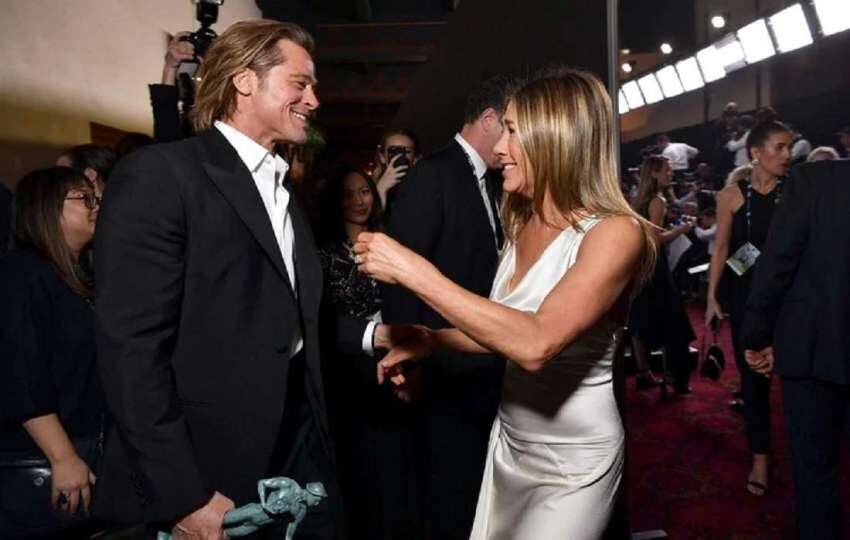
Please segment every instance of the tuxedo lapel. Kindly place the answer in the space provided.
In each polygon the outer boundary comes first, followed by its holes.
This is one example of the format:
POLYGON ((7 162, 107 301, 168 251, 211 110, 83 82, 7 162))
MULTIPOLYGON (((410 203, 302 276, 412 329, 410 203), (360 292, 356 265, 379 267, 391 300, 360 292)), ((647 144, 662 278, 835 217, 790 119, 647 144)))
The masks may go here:
MULTIPOLYGON (((492 240, 494 246, 498 244, 498 239, 494 236, 493 232, 475 172, 475 168, 471 160, 462 147, 457 141, 453 141, 452 144, 454 151, 454 158, 458 172, 458 177, 457 179, 460 183, 460 190, 464 198, 468 202, 471 220, 480 228, 485 229, 492 240)), ((484 174, 489 178, 489 170, 484 174)))
POLYGON ((317 318, 321 295, 323 280, 322 268, 317 253, 309 222, 295 194, 290 189, 290 201, 288 206, 295 239, 295 270, 299 300, 304 318, 315 322, 317 318))
POLYGON ((204 170, 255 238, 269 260, 285 282, 289 285, 288 290, 293 291, 268 215, 250 172, 241 161, 235 150, 214 127, 201 135, 208 150, 208 157, 203 164, 204 170))

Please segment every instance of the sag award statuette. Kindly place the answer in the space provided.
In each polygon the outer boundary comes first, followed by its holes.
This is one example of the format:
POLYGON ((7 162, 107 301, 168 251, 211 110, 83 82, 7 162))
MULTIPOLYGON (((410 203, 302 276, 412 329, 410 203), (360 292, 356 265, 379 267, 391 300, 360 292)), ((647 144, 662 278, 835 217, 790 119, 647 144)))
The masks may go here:
MULTIPOLYGON (((284 513, 291 513, 293 520, 287 525, 286 540, 292 540, 299 524, 305 516, 308 507, 317 505, 327 494, 321 482, 308 483, 303 490, 296 481, 285 477, 275 477, 258 481, 259 503, 251 503, 234 509, 224 514, 223 529, 229 537, 239 537, 246 536, 281 518, 284 513)), ((161 531, 158 535, 158 540, 171 540, 171 534, 161 531)))

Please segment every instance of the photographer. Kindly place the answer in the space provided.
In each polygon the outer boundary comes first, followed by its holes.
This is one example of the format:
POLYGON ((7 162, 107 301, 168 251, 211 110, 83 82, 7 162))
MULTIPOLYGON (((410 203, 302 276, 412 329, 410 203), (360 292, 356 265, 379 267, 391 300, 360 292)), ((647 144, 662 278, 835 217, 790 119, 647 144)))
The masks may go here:
POLYGON ((385 132, 377 149, 376 156, 377 166, 372 175, 375 180, 382 206, 387 214, 392 201, 393 188, 401 182, 418 159, 418 143, 415 135, 409 130, 401 128, 385 132))
POLYGON ((158 142, 170 142, 183 138, 189 134, 187 127, 182 124, 179 107, 179 94, 177 84, 178 69, 183 62, 191 62, 195 57, 195 46, 186 39, 192 33, 184 31, 170 37, 164 63, 161 83, 149 85, 151 104, 153 110, 154 130, 154 139, 158 142))

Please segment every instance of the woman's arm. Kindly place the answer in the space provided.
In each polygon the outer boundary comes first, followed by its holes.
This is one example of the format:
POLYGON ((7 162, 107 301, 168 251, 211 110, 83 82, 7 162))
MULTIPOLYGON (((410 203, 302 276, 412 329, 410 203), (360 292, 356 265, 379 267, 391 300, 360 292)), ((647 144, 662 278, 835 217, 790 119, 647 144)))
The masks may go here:
POLYGON ((364 234, 355 249, 362 258, 361 269, 378 279, 401 284, 412 291, 482 349, 476 349, 466 340, 451 331, 438 335, 441 345, 473 352, 495 351, 530 371, 537 371, 547 361, 594 324, 611 309, 630 283, 643 249, 642 230, 634 220, 624 217, 608 218, 588 232, 582 244, 575 264, 552 290, 536 313, 522 311, 507 307, 467 291, 444 276, 431 264, 384 235, 364 234))
POLYGON ((60 492, 67 498, 67 512, 73 515, 81 502, 85 511, 89 510, 91 492, 90 485, 95 483, 96 479, 86 463, 78 456, 68 436, 55 413, 50 413, 23 421, 23 427, 50 462, 52 473, 51 501, 55 507, 60 506, 60 492))
POLYGON ((660 229, 656 229, 656 239, 659 244, 665 244, 674 240, 683 234, 685 234, 691 230, 692 225, 688 224, 683 224, 668 230, 663 228, 664 216, 666 215, 667 205, 660 198, 656 197, 649 203, 649 220, 660 229))
POLYGON ((706 306, 705 322, 708 326, 713 318, 722 319, 724 315, 717 299, 717 288, 722 276, 729 253, 733 217, 734 191, 738 189, 734 184, 720 191, 716 198, 715 242, 709 268, 709 276, 706 306))

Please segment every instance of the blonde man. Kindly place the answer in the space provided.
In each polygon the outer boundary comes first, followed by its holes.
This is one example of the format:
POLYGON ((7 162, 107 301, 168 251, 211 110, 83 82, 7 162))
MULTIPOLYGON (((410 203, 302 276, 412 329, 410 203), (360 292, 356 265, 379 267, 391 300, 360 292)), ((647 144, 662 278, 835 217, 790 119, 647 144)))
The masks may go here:
MULTIPOLYGON (((308 121, 318 106, 311 36, 297 25, 264 20, 237 22, 218 38, 207 53, 197 89, 194 123, 198 136, 176 143, 145 148, 124 161, 114 173, 101 215, 103 229, 97 239, 98 362, 115 425, 107 441, 104 470, 95 497, 95 513, 110 520, 132 524, 144 522, 172 531, 174 539, 221 538, 223 514, 229 509, 256 500, 258 478, 287 475, 300 483, 322 481, 330 496, 300 526, 299 537, 336 538, 339 512, 319 366, 318 327, 322 272, 305 214, 283 183, 290 165, 274 152, 275 143, 301 144, 307 140, 308 121)), ((344 321, 337 331, 342 349, 354 352, 374 341, 366 322, 344 321)), ((385 346, 383 326, 373 337, 385 346)))

